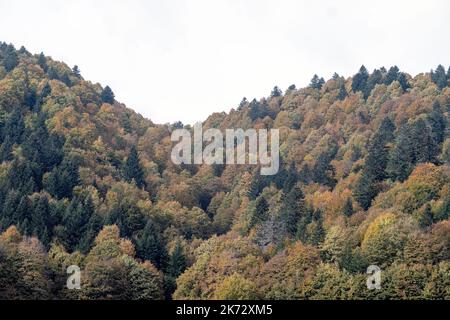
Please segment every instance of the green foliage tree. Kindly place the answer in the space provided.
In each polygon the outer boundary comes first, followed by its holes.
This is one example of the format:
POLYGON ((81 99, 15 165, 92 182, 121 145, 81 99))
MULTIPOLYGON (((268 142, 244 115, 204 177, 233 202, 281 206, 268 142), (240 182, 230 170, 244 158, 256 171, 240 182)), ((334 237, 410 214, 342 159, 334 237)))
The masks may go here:
POLYGON ((254 226, 264 221, 267 219, 269 207, 267 202, 265 198, 261 195, 256 199, 255 204, 255 208, 253 212, 252 213, 250 221, 250 226, 254 226))
POLYGON ((369 78, 369 74, 367 70, 364 65, 362 65, 358 73, 354 75, 352 83, 352 91, 355 92, 362 91, 360 92, 365 92, 367 84, 367 82, 369 78))
POLYGON ((65 158, 60 165, 54 168, 50 173, 45 183, 47 189, 51 194, 59 199, 66 198, 72 198, 73 188, 79 184, 79 174, 78 167, 75 162, 75 161, 69 158, 65 158))
POLYGON ((351 198, 349 197, 348 197, 345 203, 343 208, 343 212, 344 216, 349 217, 353 215, 354 213, 353 203, 351 198))
POLYGON ((436 69, 437 70, 431 71, 431 80, 437 85, 439 89, 442 89, 446 87, 447 85, 447 76, 445 70, 445 69, 442 65, 438 65, 436 69))
POLYGON ((138 153, 135 146, 132 146, 131 148, 124 167, 124 175, 125 179, 129 182, 134 181, 139 188, 141 188, 145 186, 144 175, 143 170, 140 163, 138 153))
MULTIPOLYGON (((432 112, 428 116, 428 121, 431 127, 431 134, 434 141, 434 145, 437 147, 443 143, 445 137, 446 123, 445 117, 443 113, 440 105, 438 100, 434 100, 432 107, 432 112)), ((440 151, 437 149, 436 153, 440 151)))
POLYGON ((77 65, 74 65, 73 69, 72 67, 72 72, 73 72, 75 76, 79 78, 81 75, 79 68, 77 65))
POLYGON ((158 228, 152 221, 148 221, 146 225, 141 234, 137 239, 136 243, 137 255, 143 259, 148 260, 158 268, 160 269, 165 267, 167 263, 167 256, 168 256, 164 240, 161 236, 161 232, 158 228))
POLYGON ((277 86, 275 86, 272 91, 271 93, 271 97, 280 97, 283 93, 281 89, 277 86))
POLYGON ((47 60, 43 52, 41 52, 38 57, 37 64, 42 68, 44 72, 47 72, 48 70, 47 60))
POLYGON ((107 86, 102 90, 101 95, 101 100, 105 103, 113 104, 114 102, 115 96, 113 92, 109 86, 107 86))
POLYGON ((370 144, 368 149, 368 153, 365 164, 364 171, 365 172, 376 181, 380 181, 386 178, 386 169, 388 161, 389 153, 389 149, 388 144, 394 140, 394 136, 395 126, 389 118, 384 118, 380 126, 374 136, 370 144))
POLYGON ((378 187, 374 178, 364 171, 361 176, 358 180, 353 191, 353 194, 355 198, 364 210, 367 210, 371 205, 373 199, 375 198, 379 191, 378 187))
POLYGON ((319 77, 316 73, 311 80, 309 87, 315 89, 320 90, 325 83, 325 80, 323 78, 319 78, 319 77))
POLYGON ((306 215, 306 205, 303 192, 300 187, 297 185, 290 190, 285 197, 283 205, 283 211, 287 232, 292 236, 296 236, 298 224, 300 219, 306 215))
POLYGON ((13 70, 19 63, 19 58, 17 53, 13 45, 12 46, 11 44, 7 46, 5 51, 4 52, 3 60, 3 64, 7 72, 9 72, 13 70))
POLYGON ((347 97, 348 94, 345 85, 345 83, 342 79, 339 83, 339 88, 338 99, 342 101, 343 100, 347 97))
POLYGON ((431 205, 428 203, 425 207, 423 211, 419 213, 418 221, 420 226, 423 228, 426 228, 432 225, 433 223, 434 217, 432 211, 431 205))

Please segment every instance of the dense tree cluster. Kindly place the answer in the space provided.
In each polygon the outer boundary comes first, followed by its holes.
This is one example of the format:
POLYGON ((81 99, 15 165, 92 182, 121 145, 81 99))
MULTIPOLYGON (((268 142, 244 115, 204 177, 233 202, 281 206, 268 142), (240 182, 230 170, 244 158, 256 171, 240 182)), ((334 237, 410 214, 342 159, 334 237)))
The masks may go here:
POLYGON ((247 165, 174 165, 171 161, 171 131, 177 128, 193 129, 180 123, 156 125, 116 101, 112 89, 83 79, 77 66, 72 68, 41 53, 36 55, 0 42, 0 299, 352 299, 450 299, 450 101, 449 72, 443 67, 412 77, 395 67, 375 69, 371 74, 363 65, 357 74, 347 79, 336 74, 328 81, 315 75, 308 87, 298 89, 293 84, 284 92, 276 86, 266 98, 248 100, 244 98, 236 110, 211 115, 202 125, 206 128, 276 128, 280 130, 280 172, 273 176, 260 176, 258 167, 247 165), (383 290, 367 290, 365 269, 374 263, 383 271, 383 290), (68 290, 66 268, 76 264, 83 271, 81 290, 68 290))

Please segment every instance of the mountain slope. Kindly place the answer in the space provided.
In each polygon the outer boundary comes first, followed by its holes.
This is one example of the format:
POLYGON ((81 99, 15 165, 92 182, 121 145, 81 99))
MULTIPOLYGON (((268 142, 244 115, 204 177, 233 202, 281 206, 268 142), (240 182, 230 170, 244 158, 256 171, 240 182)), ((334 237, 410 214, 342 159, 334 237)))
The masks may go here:
POLYGON ((116 101, 110 88, 84 80, 77 67, 72 68, 43 55, 32 55, 27 50, 2 43, 0 47, 0 232, 0 298, 147 299, 174 298, 180 299, 311 298, 335 299, 340 298, 449 298, 450 180, 450 101, 449 74, 441 65, 434 71, 412 77, 395 67, 375 69, 371 74, 363 67, 352 77, 346 79, 336 74, 327 82, 315 75, 308 87, 300 89, 291 86, 283 93, 277 86, 267 98, 242 101, 239 106, 228 113, 214 113, 204 123, 204 128, 276 128, 280 130, 281 169, 276 176, 259 176, 259 168, 247 165, 174 165, 171 161, 171 131, 183 124, 157 125, 116 101), (370 265, 378 265, 383 273, 383 291, 367 290, 365 269, 370 265), (77 264, 84 272, 81 290, 69 290, 65 287, 67 266, 77 264))

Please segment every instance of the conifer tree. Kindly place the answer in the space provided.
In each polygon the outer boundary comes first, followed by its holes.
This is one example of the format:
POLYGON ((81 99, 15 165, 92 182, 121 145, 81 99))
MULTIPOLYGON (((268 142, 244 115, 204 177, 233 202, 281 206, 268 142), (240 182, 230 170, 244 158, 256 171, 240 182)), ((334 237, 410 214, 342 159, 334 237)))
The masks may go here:
POLYGON ((77 65, 74 65, 73 69, 72 67, 72 72, 73 72, 75 76, 79 78, 81 75, 79 68, 77 65))
POLYGON ((145 186, 144 175, 143 170, 140 163, 138 154, 135 146, 132 146, 124 167, 124 176, 127 181, 130 182, 134 180, 136 184, 139 188, 141 188, 145 186))
POLYGON ((395 144, 393 148, 390 153, 387 168, 387 172, 390 178, 394 180, 398 180, 402 181, 406 180, 412 171, 415 162, 414 153, 414 148, 412 136, 411 129, 410 125, 406 123, 400 129, 395 141, 395 144))
POLYGON ((423 212, 419 215, 418 220, 419 220, 419 224, 422 228, 426 228, 433 224, 433 215, 431 207, 429 203, 425 206, 425 207, 423 212))
POLYGON ((169 259, 168 265, 166 270, 167 274, 174 278, 176 278, 185 270, 187 266, 186 259, 183 252, 183 248, 178 240, 169 259))
POLYGON ((277 97, 281 96, 283 92, 282 91, 278 86, 275 86, 272 91, 271 93, 271 97, 277 97))
POLYGON ((316 73, 311 80, 309 87, 313 88, 314 89, 320 90, 325 83, 325 80, 323 78, 319 78, 319 77, 316 73))
POLYGON ((252 227, 266 220, 268 213, 268 211, 269 207, 267 202, 263 196, 260 196, 256 199, 255 204, 255 209, 253 213, 251 218, 250 225, 252 227))
POLYGON ((48 69, 46 58, 42 51, 38 57, 38 65, 42 68, 45 73, 46 71, 47 73, 48 69))
POLYGON ((157 227, 154 222, 148 221, 145 227, 140 234, 137 239, 136 244, 137 253, 140 258, 150 261, 153 264, 159 269, 164 268, 167 262, 167 253, 166 249, 165 244, 161 236, 161 231, 157 227))
POLYGON ((386 85, 390 85, 393 82, 397 80, 398 80, 399 76, 399 68, 396 66, 394 66, 390 68, 386 75, 385 79, 385 83, 386 85))
POLYGON ((383 75, 380 70, 376 69, 375 69, 371 75, 369 76, 366 87, 364 91, 364 95, 365 99, 370 96, 371 92, 375 87, 377 84, 381 84, 383 80, 383 75))
POLYGON ((9 44, 11 45, 8 45, 5 51, 3 59, 3 64, 7 72, 11 71, 19 64, 19 60, 18 55, 13 45, 9 44))
POLYGON ((91 249, 94 242, 95 238, 97 235, 101 230, 104 225, 103 217, 95 210, 94 210, 93 214, 90 216, 89 221, 86 227, 86 231, 82 238, 81 239, 78 248, 82 253, 86 253, 91 249))
POLYGON ((414 149, 414 157, 415 163, 422 163, 429 162, 436 163, 436 159, 439 151, 439 146, 433 138, 432 134, 432 130, 424 119, 419 119, 413 123, 412 134, 414 149))
POLYGON ((348 197, 345 203, 343 208, 343 212, 344 216, 349 217, 354 214, 353 203, 351 198, 349 197, 348 197))
POLYGON ((342 80, 341 79, 339 86, 339 90, 338 99, 342 101, 343 100, 348 96, 347 91, 345 86, 345 82, 342 80))
POLYGON ((374 178, 374 177, 363 171, 362 175, 357 182, 355 188, 354 186, 353 194, 355 198, 364 210, 367 210, 371 205, 372 201, 378 193, 378 187, 374 178))
POLYGON ((323 216, 322 211, 319 209, 314 212, 313 217, 312 228, 310 237, 309 242, 314 245, 316 246, 323 242, 325 238, 325 230, 323 226, 323 216))
POLYGON ((369 74, 367 70, 364 65, 362 65, 359 71, 356 75, 354 75, 352 82, 352 91, 355 92, 362 91, 360 92, 365 92, 369 75, 369 74))
POLYGON ((366 172, 369 177, 373 178, 374 181, 381 181, 386 178, 386 173, 385 171, 387 166, 389 154, 389 150, 387 145, 394 140, 394 136, 395 126, 390 119, 386 117, 383 120, 380 126, 374 136, 369 146, 368 153, 365 163, 364 171, 366 172))
POLYGON ((436 145, 440 145, 444 140, 446 127, 446 123, 445 118, 438 100, 433 101, 432 110, 428 117, 428 122, 430 123, 431 129, 431 133, 436 145))
POLYGON ((290 235, 295 236, 297 232, 297 227, 300 219, 306 215, 306 208, 304 195, 300 187, 297 185, 291 189, 284 198, 283 211, 287 231, 290 235))
POLYGON ((104 103, 106 103, 113 104, 114 102, 115 96, 113 92, 109 86, 106 86, 103 90, 101 94, 101 98, 104 103))
POLYGON ((438 65, 438 66, 434 72, 432 69, 431 74, 431 80, 437 85, 439 89, 442 89, 447 86, 447 76, 445 70, 445 69, 442 65, 438 65))

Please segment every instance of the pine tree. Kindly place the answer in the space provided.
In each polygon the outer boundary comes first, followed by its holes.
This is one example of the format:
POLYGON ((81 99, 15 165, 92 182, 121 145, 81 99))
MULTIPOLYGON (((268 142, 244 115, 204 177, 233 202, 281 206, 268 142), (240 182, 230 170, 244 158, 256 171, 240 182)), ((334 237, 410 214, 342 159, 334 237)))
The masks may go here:
POLYGON ((409 83, 405 74, 406 73, 401 72, 398 77, 397 80, 400 84, 402 88, 403 92, 404 92, 411 87, 409 83))
POLYGON ((255 209, 251 217, 250 224, 251 228, 252 227, 266 220, 267 219, 268 211, 269 207, 267 202, 263 196, 259 196, 256 200, 255 205, 255 209))
POLYGON ((252 121, 254 121, 259 118, 261 118, 261 119, 268 115, 268 113, 267 106, 264 104, 262 104, 255 99, 254 99, 250 102, 249 107, 249 116, 252 121))
POLYGON ((98 212, 94 210, 93 214, 91 216, 87 225, 86 231, 79 243, 78 245, 78 249, 83 253, 87 253, 92 248, 95 238, 97 235, 101 230, 104 224, 103 218, 98 212))
POLYGON ((298 181, 302 182, 304 184, 308 184, 311 180, 312 174, 308 164, 306 162, 302 167, 299 173, 298 177, 298 181))
POLYGON ((31 222, 31 226, 32 234, 38 237, 41 242, 46 246, 49 244, 51 237, 49 230, 52 230, 53 227, 50 223, 50 209, 48 199, 45 195, 39 195, 38 197, 33 199, 32 205, 31 222))
POLYGON ((68 73, 66 72, 64 72, 61 78, 61 81, 65 84, 67 85, 65 86, 71 87, 73 84, 71 79, 70 78, 68 73))
POLYGON ((430 162, 435 163, 438 161, 436 159, 439 151, 439 147, 436 142, 433 138, 430 126, 423 119, 419 119, 413 123, 412 131, 412 135, 414 148, 414 163, 423 163, 430 162))
POLYGON ((245 98, 244 96, 239 104, 238 109, 239 111, 243 109, 248 103, 248 101, 246 97, 245 98))
POLYGON ((259 195, 264 188, 265 187, 264 180, 260 173, 260 170, 256 170, 253 175, 247 192, 247 196, 252 200, 255 200, 259 195))
POLYGON ((47 71, 48 78, 51 80, 60 80, 59 75, 56 69, 50 66, 47 71))
POLYGON ((343 208, 343 212, 344 216, 349 217, 353 215, 354 213, 352 198, 348 197, 345 203, 343 208))
POLYGON ((314 182, 318 183, 332 187, 336 184, 336 180, 334 177, 335 171, 334 173, 334 168, 331 164, 331 160, 332 161, 336 155, 338 149, 336 145, 333 145, 332 147, 326 150, 320 154, 317 158, 312 171, 312 178, 314 182))
POLYGON ((271 97, 279 97, 283 94, 282 90, 277 87, 279 86, 275 86, 272 91, 271 93, 271 97))
POLYGON ((285 221, 287 231, 290 235, 295 236, 297 232, 297 227, 300 219, 306 215, 306 207, 304 195, 300 187, 296 184, 287 194, 284 199, 283 208, 283 213, 285 221))
POLYGON ((19 64, 19 60, 18 55, 13 45, 8 45, 5 51, 3 59, 3 64, 7 72, 11 71, 19 64))
POLYGON ((167 299, 171 299, 172 294, 176 289, 176 279, 183 273, 187 266, 186 260, 183 253, 183 250, 179 241, 178 240, 173 251, 169 258, 167 269, 165 271, 164 283, 164 287, 165 295, 167 299))
POLYGON ((364 65, 362 65, 359 71, 356 75, 354 75, 352 82, 352 91, 355 92, 362 91, 360 92, 365 92, 369 75, 369 74, 367 70, 364 65))
POLYGON ((47 73, 48 69, 46 58, 42 51, 38 57, 38 65, 42 68, 45 73, 46 71, 47 73))
POLYGON ((170 256, 168 264, 166 271, 166 273, 172 277, 176 278, 186 269, 187 265, 185 255, 184 257, 183 249, 179 241, 178 241, 175 246, 174 250, 170 256))
MULTIPOLYGON (((436 145, 440 145, 444 140, 446 127, 446 123, 445 118, 438 100, 435 100, 432 106, 432 112, 429 114, 428 119, 429 124, 430 122, 431 129, 431 133, 436 145)), ((437 152, 439 151, 438 149, 437 152)))
POLYGON ((342 101, 343 100, 347 97, 348 94, 345 86, 345 82, 342 80, 341 79, 339 86, 339 90, 338 99, 342 101))
POLYGON ((443 88, 447 86, 447 76, 445 70, 445 69, 442 65, 438 65, 438 66, 434 72, 432 69, 431 74, 431 79, 438 87, 438 88, 442 90, 443 88))
POLYGON ((72 67, 72 71, 76 77, 80 78, 81 74, 78 66, 77 65, 74 65, 73 69, 72 67))
POLYGON ((323 242, 325 238, 325 230, 323 226, 323 218, 322 211, 319 209, 314 212, 313 217, 310 239, 309 240, 310 243, 316 246, 323 242))
POLYGON ((308 235, 307 230, 308 226, 312 221, 314 210, 310 208, 305 207, 304 214, 300 219, 297 224, 296 229, 296 239, 298 239, 304 243, 306 243, 308 239, 308 235))
POLYGON ((36 166, 29 162, 23 160, 19 160, 15 159, 12 163, 7 176, 7 184, 9 189, 14 189, 19 191, 23 194, 30 194, 36 191, 36 188, 40 181, 37 181, 36 166))
POLYGON ((79 176, 78 167, 72 159, 66 157, 61 164, 53 169, 50 173, 46 182, 46 189, 54 196, 60 199, 65 198, 71 198, 72 194, 73 188, 79 184, 79 176))
POLYGON ((154 264, 158 269, 165 268, 167 261, 167 254, 165 244, 161 236, 161 231, 152 221, 148 221, 145 227, 142 231, 140 236, 137 238, 136 245, 137 253, 140 258, 147 260, 154 264))
POLYGON ((13 224, 14 220, 13 222, 14 215, 20 202, 21 196, 19 192, 15 190, 10 190, 7 194, 3 205, 1 217, 0 215, 0 230, 6 230, 9 226, 13 224))
POLYGON ((365 99, 370 96, 371 92, 375 87, 377 84, 381 84, 383 81, 383 75, 380 70, 376 69, 375 69, 373 73, 369 76, 366 87, 364 91, 364 95, 365 99))
POLYGON ((309 87, 315 89, 320 90, 325 83, 325 80, 323 78, 319 78, 319 77, 316 73, 311 80, 309 87))
POLYGON ((291 162, 287 171, 287 173, 285 177, 282 182, 283 182, 283 191, 287 193, 288 192, 296 185, 298 178, 297 170, 296 170, 294 162, 291 162))
POLYGON ((353 191, 353 194, 355 198, 364 210, 367 210, 371 205, 372 201, 378 193, 378 187, 373 177, 369 175, 365 171, 357 182, 355 187, 353 191))
POLYGON ((437 221, 442 221, 448 219, 450 216, 450 193, 444 197, 442 206, 437 217, 436 218, 437 221))
POLYGON ((22 113, 20 108, 15 108, 8 117, 2 132, 3 137, 9 136, 12 144, 16 143, 18 144, 22 143, 25 131, 25 125, 22 113))
MULTIPOLYGON (((27 217, 30 211, 30 201, 28 196, 24 195, 23 195, 20 200, 19 204, 16 210, 13 215, 13 224, 18 225, 22 224, 23 222, 27 217)), ((26 235, 30 233, 31 231, 32 230, 27 230, 21 229, 21 232, 26 235)))
POLYGON ((144 175, 143 170, 141 166, 139 161, 139 157, 135 146, 132 146, 124 167, 124 176, 127 181, 130 182, 134 180, 136 184, 139 188, 141 188, 145 186, 144 175))
POLYGON ((123 215, 120 226, 121 234, 125 237, 132 237, 135 231, 142 230, 145 226, 145 217, 137 206, 133 205, 127 205, 126 207, 122 207, 122 211, 123 215))
POLYGON ((75 249, 79 242, 81 236, 86 233, 89 220, 94 213, 94 207, 91 196, 87 195, 83 200, 79 197, 74 197, 69 205, 66 210, 63 220, 64 225, 66 229, 66 237, 65 239, 66 249, 71 250, 75 249))
POLYGON ((38 97, 35 105, 33 109, 34 112, 39 113, 41 110, 41 106, 44 104, 45 98, 51 94, 51 87, 49 83, 50 82, 47 82, 41 91, 38 97))
POLYGON ((101 94, 101 98, 102 102, 112 104, 114 103, 115 96, 113 92, 109 86, 106 86, 103 90, 101 94))
POLYGON ((368 150, 368 154, 365 162, 364 171, 367 175, 371 177, 375 181, 381 181, 386 178, 387 175, 385 171, 387 166, 389 154, 389 150, 387 145, 394 140, 394 136, 395 126, 390 119, 386 117, 383 120, 380 126, 375 134, 369 146, 368 150))
POLYGON ((385 78, 385 81, 384 81, 386 85, 390 85, 393 82, 397 80, 398 80, 399 76, 399 68, 396 66, 394 66, 390 68, 385 78))
POLYGON ((395 141, 395 144, 393 148, 390 153, 387 168, 387 172, 390 178, 394 180, 404 181, 408 178, 414 167, 415 162, 414 149, 414 142, 412 136, 412 130, 409 124, 404 124, 400 129, 395 141))
POLYGON ((433 215, 431 207, 432 206, 428 203, 425 207, 423 212, 420 214, 418 218, 420 227, 422 228, 426 228, 432 225, 433 223, 433 215))
POLYGON ((13 147, 13 140, 8 134, 3 140, 3 142, 0 148, 0 162, 9 161, 10 161, 13 159, 12 152, 11 154, 13 147))

